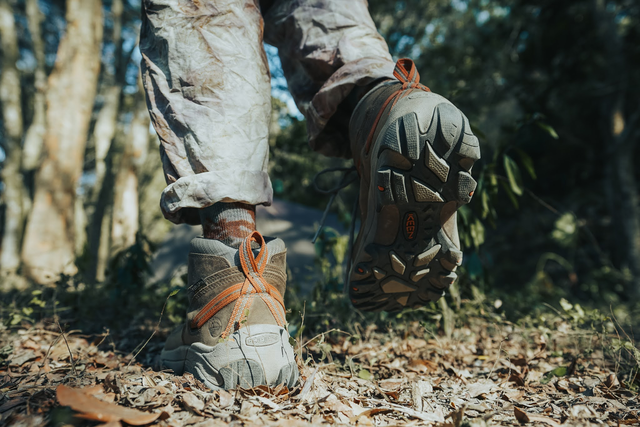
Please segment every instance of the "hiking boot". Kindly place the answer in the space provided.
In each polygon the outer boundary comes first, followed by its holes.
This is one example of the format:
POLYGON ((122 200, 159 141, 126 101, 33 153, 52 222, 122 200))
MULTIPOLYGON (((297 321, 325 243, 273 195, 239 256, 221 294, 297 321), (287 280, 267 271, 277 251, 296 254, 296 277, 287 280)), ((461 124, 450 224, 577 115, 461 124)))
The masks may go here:
POLYGON ((477 184, 470 174, 474 162, 480 158, 479 142, 472 132, 467 118, 449 101, 419 83, 419 75, 412 60, 400 59, 393 73, 398 80, 389 80, 373 88, 357 104, 350 122, 351 147, 360 179, 361 228, 353 247, 348 284, 350 299, 356 308, 371 311, 393 311, 408 307, 418 307, 440 298, 457 278, 455 271, 462 261, 455 211, 471 200, 477 184))
POLYGON ((232 248, 219 241, 200 238, 192 239, 188 269, 188 295, 189 303, 186 323, 175 329, 167 339, 161 358, 164 365, 180 375, 188 371, 211 389, 251 388, 260 385, 276 386, 283 383, 291 387, 297 382, 298 371, 288 333, 285 327, 286 322, 283 298, 286 286, 286 249, 281 239, 264 239, 260 233, 254 231, 242 244, 239 249, 232 248))

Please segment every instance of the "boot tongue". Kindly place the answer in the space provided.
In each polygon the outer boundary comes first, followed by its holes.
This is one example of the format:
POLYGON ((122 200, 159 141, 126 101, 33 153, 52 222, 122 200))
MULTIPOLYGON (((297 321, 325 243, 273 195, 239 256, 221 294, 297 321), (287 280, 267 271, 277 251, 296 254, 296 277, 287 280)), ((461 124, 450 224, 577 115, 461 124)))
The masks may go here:
MULTIPOLYGON (((190 253, 204 254, 222 257, 228 261, 230 266, 235 266, 240 265, 239 252, 238 248, 231 247, 222 242, 217 240, 207 239, 198 236, 191 241, 190 253)), ((269 262, 272 256, 285 251, 285 244, 280 238, 264 237, 267 244, 268 254, 267 262, 269 262)), ((254 245, 253 252, 257 256, 260 248, 254 245)))

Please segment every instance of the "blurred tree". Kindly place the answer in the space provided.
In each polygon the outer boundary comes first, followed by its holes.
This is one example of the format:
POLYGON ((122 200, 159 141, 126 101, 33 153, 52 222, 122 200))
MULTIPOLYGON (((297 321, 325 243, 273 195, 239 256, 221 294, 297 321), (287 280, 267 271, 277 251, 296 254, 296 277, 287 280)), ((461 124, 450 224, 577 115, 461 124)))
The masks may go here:
POLYGON ((100 57, 103 27, 102 3, 98 0, 67 0, 66 7, 67 29, 58 49, 55 67, 49 77, 47 93, 47 125, 44 142, 44 158, 37 172, 33 208, 29 216, 22 252, 22 259, 27 274, 36 281, 43 283, 57 280, 60 273, 73 274, 77 271, 75 264, 75 210, 76 186, 81 175, 85 148, 100 68, 100 57))
MULTIPOLYGON (((613 267, 624 273, 616 291, 637 298, 640 294, 640 213, 638 203, 638 141, 640 137, 640 75, 637 71, 640 60, 640 3, 632 0, 585 0, 569 2, 522 0, 518 3, 518 19, 521 23, 518 59, 521 71, 515 85, 523 111, 541 111, 558 130, 559 142, 541 141, 536 150, 537 160, 544 165, 538 191, 562 201, 562 205, 586 217, 584 223, 596 228, 596 240, 604 245, 606 257, 590 255, 579 247, 580 257, 573 259, 587 276, 598 264, 613 267)), ((603 284, 599 292, 609 291, 603 284)))
POLYGON ((0 269, 4 275, 14 273, 20 265, 20 248, 25 215, 24 200, 25 190, 21 173, 23 121, 22 115, 20 75, 16 65, 19 56, 18 43, 18 37, 12 8, 8 0, 0 0, 0 45, 2 49, 2 66, 0 78, 0 101, 2 105, 2 116, 4 125, 3 148, 6 158, 2 169, 1 178, 4 185, 3 192, 4 219, 0 260, 0 269))
POLYGON ((140 227, 140 204, 141 197, 139 189, 143 172, 142 169, 146 161, 150 143, 149 133, 150 119, 142 86, 142 80, 138 78, 138 92, 131 98, 133 116, 128 131, 121 136, 124 141, 123 154, 117 168, 111 235, 111 253, 113 254, 133 246, 136 242, 136 236, 140 227))
POLYGON ((111 63, 106 64, 103 70, 100 94, 103 101, 97 116, 93 134, 93 142, 95 169, 95 177, 90 204, 93 208, 87 232, 87 238, 90 243, 88 247, 91 254, 91 262, 87 276, 90 281, 104 281, 110 253, 110 228, 113 212, 113 196, 115 176, 117 167, 112 158, 117 149, 112 145, 116 136, 120 112, 122 91, 124 83, 124 72, 127 64, 122 57, 122 33, 123 5, 122 0, 113 0, 110 11, 111 25, 110 37, 113 51, 111 63))
POLYGON ((26 133, 23 148, 22 168, 26 172, 30 172, 36 169, 39 163, 42 150, 44 136, 46 128, 46 99, 47 79, 45 53, 45 46, 42 38, 41 25, 43 19, 43 15, 38 4, 38 0, 26 0, 26 14, 32 46, 33 54, 36 62, 34 76, 35 93, 33 99, 33 117, 26 133))

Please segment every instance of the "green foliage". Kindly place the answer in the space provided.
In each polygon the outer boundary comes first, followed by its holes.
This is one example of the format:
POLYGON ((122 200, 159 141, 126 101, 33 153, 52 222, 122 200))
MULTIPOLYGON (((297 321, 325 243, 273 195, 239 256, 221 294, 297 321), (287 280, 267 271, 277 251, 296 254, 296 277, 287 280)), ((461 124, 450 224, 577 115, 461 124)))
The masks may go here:
POLYGON ((577 229, 578 231, 577 221, 575 217, 572 213, 565 213, 556 220, 554 229, 551 234, 551 238, 562 247, 571 247, 575 245, 578 237, 577 229))
MULTIPOLYGON (((513 193, 518 196, 523 196, 523 187, 521 175, 518 167, 516 163, 512 158, 505 154, 503 157, 504 170, 505 169, 507 175, 510 188, 513 193)), ((517 202, 513 204, 517 206, 517 202)))
POLYGON ((547 384, 555 377, 562 377, 566 375, 568 371, 568 367, 564 366, 560 366, 547 373, 540 381, 541 384, 547 384))
MULTIPOLYGON (((324 157, 312 152, 307 143, 306 130, 306 121, 298 119, 290 114, 284 103, 276 98, 272 98, 275 120, 279 125, 271 132, 270 141, 270 153, 269 174, 273 184, 274 196, 281 199, 292 201, 323 210, 329 198, 318 194, 313 185, 313 179, 318 172, 331 167, 350 167, 349 160, 324 157)), ((350 200, 355 193, 348 191, 336 200, 334 211, 338 212, 339 216, 343 217, 351 211, 351 207, 343 200, 350 200)), ((329 184, 327 188, 333 186, 329 184)))

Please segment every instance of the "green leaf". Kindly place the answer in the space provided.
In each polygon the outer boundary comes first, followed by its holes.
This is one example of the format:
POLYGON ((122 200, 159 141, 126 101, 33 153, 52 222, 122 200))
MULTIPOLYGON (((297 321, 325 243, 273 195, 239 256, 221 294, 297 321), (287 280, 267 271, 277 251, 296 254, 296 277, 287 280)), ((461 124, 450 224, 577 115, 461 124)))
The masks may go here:
POLYGON ((556 377, 562 377, 566 375, 567 373, 567 367, 563 366, 560 366, 551 371, 556 377))
POLYGON ((358 374, 359 378, 366 380, 370 380, 372 379, 372 375, 371 374, 368 370, 364 369, 361 369, 358 374))
POLYGON ((168 298, 175 296, 180 290, 181 289, 176 289, 172 291, 168 296, 168 298))
POLYGON ((477 250, 485 241, 485 229, 482 223, 477 219, 470 225, 470 234, 473 240, 473 244, 477 250))
POLYGON ((458 209, 458 213, 460 218, 465 226, 468 225, 471 219, 472 212, 471 211, 465 204, 458 209))
POLYGON ((556 139, 560 139, 557 133, 554 129, 554 128, 547 124, 539 121, 538 122, 537 120, 536 125, 549 134, 552 138, 556 139))
POLYGON ((563 309, 563 310, 568 311, 570 311, 573 307, 573 305, 563 298, 561 298, 559 302, 559 303, 563 309))
POLYGON ((17 314, 14 313, 10 322, 10 325, 14 326, 21 322, 21 321, 23 318, 21 315, 17 314))
POLYGON ((541 384, 546 384, 550 382, 554 377, 562 377, 566 375, 567 373, 568 368, 564 366, 560 366, 545 374, 540 380, 541 384))
POLYGON ((46 304, 46 302, 39 299, 40 298, 34 297, 30 302, 29 304, 32 305, 36 305, 42 308, 44 308, 46 304))
POLYGON ((516 148, 516 152, 517 152, 520 158, 520 160, 525 169, 534 180, 537 179, 537 178, 532 158, 524 151, 521 149, 516 148))
POLYGON ((481 192, 481 199, 482 211, 481 216, 484 220, 487 216, 490 212, 489 201, 489 197, 488 192, 485 191, 481 192))
POLYGON ((520 196, 523 194, 522 185, 522 181, 520 172, 519 168, 516 163, 512 158, 505 154, 503 161, 504 161, 504 166, 509 182, 509 184, 512 190, 516 195, 520 196))
POLYGON ((490 173, 489 178, 490 176, 490 185, 493 187, 497 187, 498 183, 497 177, 495 173, 490 173))
POLYGON ((514 194, 511 188, 508 184, 503 181, 499 181, 507 195, 510 199, 515 208, 517 209, 519 208, 519 204, 517 199, 514 194))
POLYGON ((565 247, 571 247, 578 243, 578 230, 579 228, 577 219, 574 214, 569 212, 570 213, 564 213, 561 217, 557 219, 554 225, 555 227, 551 234, 552 239, 562 246, 565 247))

